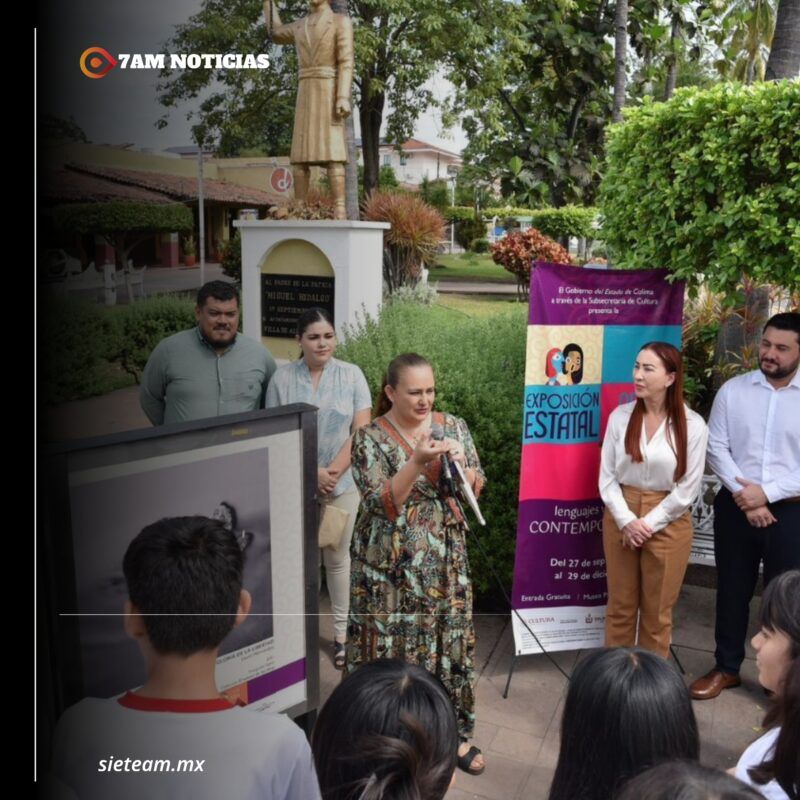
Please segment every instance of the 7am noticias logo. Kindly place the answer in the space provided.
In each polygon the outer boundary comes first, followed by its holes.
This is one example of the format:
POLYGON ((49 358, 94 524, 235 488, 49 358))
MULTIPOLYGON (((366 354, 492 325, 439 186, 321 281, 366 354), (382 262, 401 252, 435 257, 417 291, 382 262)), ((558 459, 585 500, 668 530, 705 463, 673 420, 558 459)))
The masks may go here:
POLYGON ((81 70, 87 78, 98 79, 103 77, 117 65, 121 69, 154 70, 175 69, 268 69, 270 65, 268 54, 246 54, 236 53, 214 54, 171 54, 159 53, 135 54, 125 53, 114 56, 104 48, 97 46, 92 46, 83 51, 79 61, 81 70))

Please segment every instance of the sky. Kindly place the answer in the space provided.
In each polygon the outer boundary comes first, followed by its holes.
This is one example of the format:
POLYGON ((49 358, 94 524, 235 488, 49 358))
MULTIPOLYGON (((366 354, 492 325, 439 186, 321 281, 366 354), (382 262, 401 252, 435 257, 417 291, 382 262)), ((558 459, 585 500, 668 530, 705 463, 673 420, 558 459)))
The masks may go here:
MULTIPOLYGON (((157 150, 191 144, 191 123, 186 118, 187 107, 170 111, 168 126, 160 131, 154 124, 166 111, 156 100, 157 70, 123 70, 116 68, 102 79, 88 79, 79 69, 79 57, 87 47, 100 46, 116 57, 120 53, 156 53, 165 51, 164 44, 178 24, 200 9, 202 0, 139 0, 135 3, 112 0, 49 0, 42 5, 37 40, 39 109, 74 119, 92 142, 108 144, 132 143, 138 147, 157 150)), ((466 145, 466 137, 460 127, 445 131, 435 109, 419 119, 415 134, 418 139, 458 152, 466 145)), ((444 98, 450 93, 449 83, 442 79, 434 79, 430 86, 436 96, 444 98)), ((356 137, 361 136, 356 115, 356 137)))

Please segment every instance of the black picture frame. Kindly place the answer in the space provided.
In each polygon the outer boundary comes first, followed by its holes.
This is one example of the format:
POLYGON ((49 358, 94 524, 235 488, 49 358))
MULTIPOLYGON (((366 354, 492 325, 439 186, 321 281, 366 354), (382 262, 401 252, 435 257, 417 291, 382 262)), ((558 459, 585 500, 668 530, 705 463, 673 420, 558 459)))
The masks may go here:
MULTIPOLYGON (((115 486, 117 501, 98 511, 103 535, 118 528, 127 530, 117 546, 103 542, 104 548, 119 549, 119 564, 128 541, 139 532, 141 519, 147 518, 147 497, 131 496, 127 509, 113 481, 130 470, 150 478, 149 487, 166 475, 161 468, 148 477, 149 464, 177 463, 194 464, 193 454, 213 465, 216 475, 220 464, 208 453, 223 453, 228 488, 247 476, 235 467, 237 458, 248 468, 255 462, 253 454, 267 453, 269 491, 264 492, 270 572, 273 544, 283 537, 302 535, 300 550, 287 539, 279 557, 302 560, 287 571, 283 562, 280 572, 301 577, 303 587, 294 587, 304 606, 278 615, 281 631, 291 617, 295 626, 302 626, 305 692, 303 698, 285 707, 270 707, 304 723, 314 718, 319 702, 318 588, 317 433, 316 408, 304 403, 282 407, 122 433, 48 446, 41 451, 37 533, 38 721, 41 736, 48 741, 56 720, 66 708, 89 694, 87 643, 82 621, 93 615, 79 616, 79 597, 85 597, 86 532, 75 528, 75 519, 86 519, 86 510, 78 511, 76 475, 94 475, 101 486, 115 486), (275 527, 273 520, 299 519, 299 524, 275 527), (285 491, 273 490, 278 483, 285 491)), ((164 516, 202 513, 193 508, 183 508, 181 497, 170 498, 169 487, 158 486, 158 515, 144 524, 164 516)), ((282 635, 272 627, 271 619, 260 624, 272 633, 276 661, 281 661, 282 635)), ((212 505, 225 498, 224 485, 217 496, 205 490, 202 481, 191 488, 196 497, 207 495, 212 505)), ((292 638, 292 647, 297 648, 297 627, 292 638)), ((122 628, 122 616, 113 618, 122 628)), ((134 686, 119 686, 120 692, 134 686)))

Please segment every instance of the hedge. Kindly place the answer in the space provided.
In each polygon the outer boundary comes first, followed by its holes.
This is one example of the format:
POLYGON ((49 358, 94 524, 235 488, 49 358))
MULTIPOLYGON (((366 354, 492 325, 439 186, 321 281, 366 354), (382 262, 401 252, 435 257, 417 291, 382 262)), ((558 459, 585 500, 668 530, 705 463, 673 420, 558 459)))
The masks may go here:
MULTIPOLYGON (((600 237, 597 227, 598 217, 598 209, 590 207, 566 206, 559 208, 547 208, 531 209, 514 207, 481 209, 481 219, 517 217, 532 217, 532 225, 550 238, 560 239, 568 236, 589 239, 600 237)), ((448 207, 442 213, 448 221, 460 221, 473 220, 476 212, 470 207, 448 207)))
POLYGON ((43 321, 39 345, 39 396, 46 405, 101 395, 133 383, 138 379, 153 348, 162 338, 194 326, 194 297, 161 296, 110 309, 95 303, 71 299, 52 299, 43 304, 41 311, 43 321))
POLYGON ((732 295, 744 274, 758 284, 774 284, 796 289, 800 282, 800 81, 780 81, 750 85, 722 84, 706 90, 691 88, 679 90, 668 103, 645 102, 641 107, 628 110, 624 122, 607 129, 607 164, 598 199, 603 216, 603 236, 618 267, 666 267, 694 287, 706 282, 713 291, 732 295))

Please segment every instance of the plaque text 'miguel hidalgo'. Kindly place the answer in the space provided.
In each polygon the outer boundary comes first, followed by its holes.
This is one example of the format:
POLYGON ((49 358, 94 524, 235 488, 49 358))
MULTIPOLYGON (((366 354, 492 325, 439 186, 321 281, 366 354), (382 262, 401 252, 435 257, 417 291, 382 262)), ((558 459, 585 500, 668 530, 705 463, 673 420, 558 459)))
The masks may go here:
POLYGON ((328 311, 333 320, 334 314, 334 278, 314 276, 261 274, 262 308, 261 335, 292 338, 296 335, 298 318, 306 310, 313 307, 320 307, 328 311))

